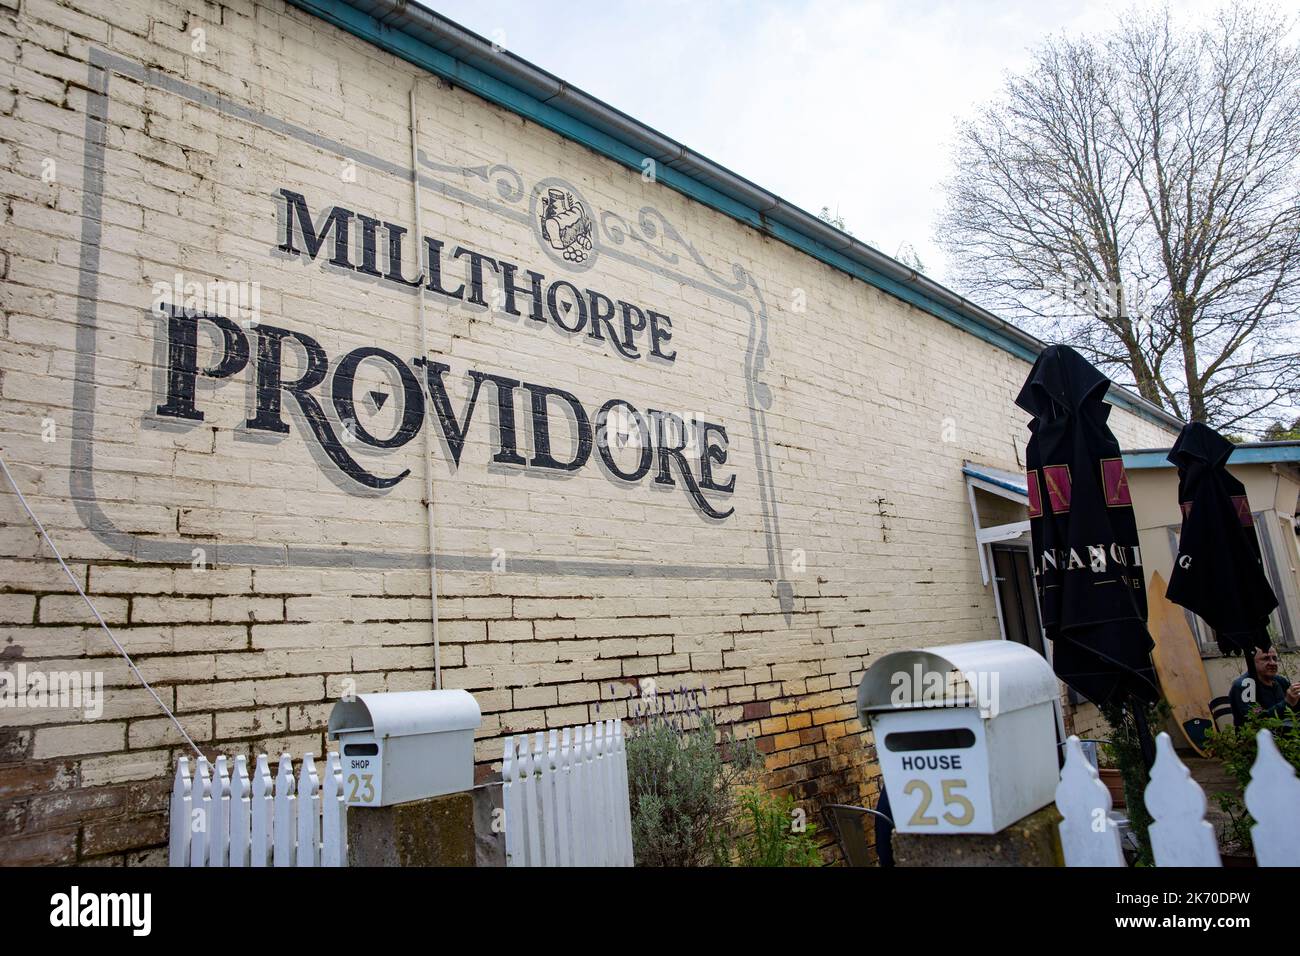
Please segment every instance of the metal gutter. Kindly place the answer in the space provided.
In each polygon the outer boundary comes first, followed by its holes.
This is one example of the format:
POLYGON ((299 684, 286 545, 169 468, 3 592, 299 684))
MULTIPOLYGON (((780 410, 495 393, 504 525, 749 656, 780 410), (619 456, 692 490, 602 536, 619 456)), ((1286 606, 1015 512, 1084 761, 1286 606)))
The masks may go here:
MULTIPOLYGON (((1300 442, 1294 441, 1245 443, 1236 446, 1227 460, 1233 465, 1260 464, 1300 463, 1300 442)), ((1170 448, 1160 449, 1141 449, 1122 452, 1125 468, 1132 469, 1173 468, 1173 464, 1166 459, 1170 448)))
MULTIPOLYGON (((494 48, 491 42, 411 0, 287 0, 291 4, 482 97, 639 171, 642 159, 650 158, 663 168, 657 181, 989 342, 1030 363, 1046 344, 943 286, 677 142, 508 51, 494 48)), ((1128 389, 1113 385, 1108 396, 1112 402, 1175 431, 1184 423, 1128 389)))
POLYGON ((1013 474, 1000 469, 977 465, 967 462, 963 467, 963 475, 1015 494, 1022 498, 1028 498, 1027 479, 1018 479, 1013 474))

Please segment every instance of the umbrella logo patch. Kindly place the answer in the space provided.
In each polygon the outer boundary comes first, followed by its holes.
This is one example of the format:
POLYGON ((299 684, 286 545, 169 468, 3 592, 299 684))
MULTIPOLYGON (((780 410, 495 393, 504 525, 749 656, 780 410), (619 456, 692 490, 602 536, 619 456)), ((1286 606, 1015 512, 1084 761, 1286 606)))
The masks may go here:
POLYGON ((1028 515, 1031 519, 1041 517, 1043 513, 1041 493, 1037 469, 1032 469, 1027 472, 1028 515))
POLYGON ((1103 485, 1106 505, 1110 507, 1132 507, 1132 502, 1127 475, 1121 458, 1103 459, 1100 461, 1103 485))
POLYGON ((1042 470, 1047 489, 1049 503, 1053 514, 1065 514, 1069 512, 1071 496, 1071 477, 1068 465, 1046 465, 1042 470))
POLYGON ((1247 497, 1243 496, 1233 496, 1231 499, 1239 519, 1243 527, 1253 527, 1253 518, 1247 497))

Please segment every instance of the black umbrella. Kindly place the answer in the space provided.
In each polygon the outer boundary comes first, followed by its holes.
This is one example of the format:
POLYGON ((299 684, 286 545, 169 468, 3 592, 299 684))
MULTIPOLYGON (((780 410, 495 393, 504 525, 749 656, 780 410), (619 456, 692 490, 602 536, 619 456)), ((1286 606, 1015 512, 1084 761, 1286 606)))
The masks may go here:
MULTIPOLYGON (((1015 403, 1034 415, 1026 456, 1030 518, 1036 580, 1045 634, 1053 643, 1053 666, 1060 679, 1097 706, 1152 703, 1160 698, 1149 654, 1154 645, 1146 626, 1147 605, 1136 523, 1119 446, 1107 425, 1110 408, 1103 400, 1111 382, 1069 346, 1050 346, 1040 354, 1015 403)), ((1146 741, 1144 707, 1133 706, 1141 737, 1146 741)))
POLYGON ((1196 613, 1214 629, 1220 649, 1226 654, 1245 654, 1248 671, 1254 676, 1254 650, 1269 648, 1268 619, 1279 603, 1264 573, 1258 540, 1253 528, 1253 518, 1244 486, 1225 469, 1234 445, 1204 423, 1194 422, 1185 425, 1167 459, 1179 469, 1178 496, 1183 515, 1179 549, 1166 594, 1172 601, 1196 613))

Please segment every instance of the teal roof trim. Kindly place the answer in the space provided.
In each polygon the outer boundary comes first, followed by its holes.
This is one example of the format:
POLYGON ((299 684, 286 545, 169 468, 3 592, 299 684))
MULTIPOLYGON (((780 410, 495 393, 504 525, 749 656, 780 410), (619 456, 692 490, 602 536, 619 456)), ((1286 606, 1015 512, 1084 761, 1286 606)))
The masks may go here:
MULTIPOLYGON (((1239 445, 1231 454, 1228 461, 1230 465, 1288 463, 1300 463, 1300 442, 1280 442, 1239 445)), ((1169 449, 1146 449, 1123 452, 1123 461, 1126 469, 1170 468, 1174 467, 1167 459, 1169 449)))

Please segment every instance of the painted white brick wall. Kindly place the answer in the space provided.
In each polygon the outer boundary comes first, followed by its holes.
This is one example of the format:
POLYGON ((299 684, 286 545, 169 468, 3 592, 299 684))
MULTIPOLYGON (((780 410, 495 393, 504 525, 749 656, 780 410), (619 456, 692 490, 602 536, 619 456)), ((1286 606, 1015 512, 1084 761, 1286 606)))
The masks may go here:
MULTIPOLYGON (((772 783, 852 801, 871 798, 871 759, 853 715, 853 688, 869 656, 912 643, 997 636, 991 595, 982 587, 960 467, 966 458, 1016 470, 1026 417, 1011 404, 1029 365, 1001 350, 467 92, 421 75, 422 148, 431 163, 424 197, 424 233, 528 268, 671 315, 675 362, 630 361, 584 339, 522 318, 428 297, 429 351, 459 384, 470 367, 573 391, 590 411, 614 396, 645 408, 698 411, 727 426, 735 494, 710 498, 736 512, 721 523, 700 517, 680 489, 615 481, 593 462, 561 479, 537 470, 492 466, 491 385, 484 386, 458 469, 436 441, 434 479, 440 549, 475 568, 438 574, 444 683, 473 690, 485 714, 477 754, 485 767, 499 752, 500 735, 623 714, 641 679, 704 689, 723 717, 762 737, 772 783), (592 210, 631 222, 627 239, 595 217, 600 250, 589 272, 571 270, 545 253, 528 198, 534 184, 555 177, 573 186, 592 210), (746 350, 761 348, 770 407, 752 424, 746 350), (660 570, 667 565, 751 569, 746 580, 660 570), (556 560, 569 574, 511 570, 512 561, 556 560), (525 196, 512 203, 508 176, 474 171, 499 165, 516 169, 525 196), (610 563, 641 568, 629 577, 578 571, 610 563), (790 584, 792 613, 782 614, 772 576, 790 584), (766 315, 765 344, 752 323, 750 309, 766 315), (500 552, 505 574, 476 568, 500 552), (775 506, 763 500, 764 460, 775 506)), ((431 687, 428 577, 412 560, 425 549, 421 436, 386 455, 353 454, 376 474, 412 473, 385 495, 366 494, 318 455, 291 397, 283 396, 290 432, 274 441, 247 429, 253 365, 225 381, 202 380, 196 398, 205 420, 184 429, 152 412, 164 400, 166 323, 150 313, 153 282, 220 279, 258 283, 263 323, 311 335, 335 363, 355 347, 378 346, 406 361, 422 353, 414 298, 387 283, 358 281, 311 260, 278 256, 277 189, 302 192, 315 214, 334 203, 415 230, 411 187, 400 175, 360 163, 350 182, 339 145, 401 170, 409 167, 407 92, 418 70, 280 2, 26 0, 0 10, 0 187, 6 206, 0 237, 0 431, 5 459, 100 609, 197 741, 227 752, 321 750, 329 703, 342 692, 431 687), (85 211, 97 177, 86 165, 88 128, 105 137, 94 308, 87 314, 85 211), (73 470, 90 459, 101 512, 126 536, 115 543, 90 533, 73 499, 73 470), (105 53, 122 59, 107 72, 107 124, 86 123, 102 79, 87 64, 105 53), (230 547, 279 547, 280 561, 222 561, 230 547), (360 551, 392 556, 390 570, 343 557, 360 551), (168 540, 186 547, 181 559, 148 558, 168 540), (331 549, 329 561, 295 559, 288 549, 331 549), (282 122, 316 135, 311 143, 284 132, 282 122), (188 547, 200 548, 207 567, 192 567, 188 547)), ((156 862, 161 800, 125 796, 165 780, 179 735, 148 705, 5 490, 0 500, 0 658, 34 667, 103 671, 109 694, 104 717, 88 723, 51 713, 0 718, 0 804, 17 820, 9 858, 33 863, 104 857, 156 862), (50 790, 79 803, 75 822, 40 811, 50 790)), ((1126 448, 1167 445, 1171 433, 1120 409, 1111 423, 1126 448)), ((396 398, 365 424, 381 436, 395 428, 396 398)), ((521 452, 528 455, 527 397, 517 394, 521 452)), ((562 456, 568 432, 556 415, 553 438, 562 456)), ((286 348, 285 379, 297 377, 299 359, 286 348)), ((218 357, 201 335, 200 366, 218 357)), ((467 392, 452 388, 452 406, 462 415, 467 392)), ((372 371, 355 393, 384 385, 372 371)))

